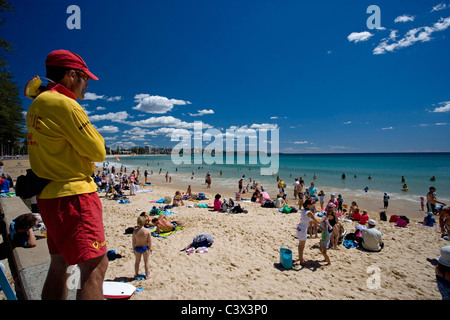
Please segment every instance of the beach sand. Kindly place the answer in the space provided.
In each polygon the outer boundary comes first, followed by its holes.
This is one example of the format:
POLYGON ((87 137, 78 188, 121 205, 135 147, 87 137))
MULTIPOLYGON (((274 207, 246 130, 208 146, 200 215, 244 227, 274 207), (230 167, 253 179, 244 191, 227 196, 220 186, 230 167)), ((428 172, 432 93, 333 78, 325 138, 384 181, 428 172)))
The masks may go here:
MULTIPOLYGON (((241 206, 249 213, 234 214, 214 212, 207 208, 190 208, 186 206, 195 202, 186 201, 184 206, 173 208, 174 214, 168 217, 169 221, 175 220, 184 222, 185 228, 165 238, 152 237, 153 252, 150 257, 150 279, 138 281, 134 280, 134 267, 135 259, 131 243, 131 235, 125 233, 125 229, 136 226, 136 218, 143 211, 149 212, 154 205, 161 205, 150 202, 169 196, 173 197, 176 190, 186 191, 187 184, 177 185, 177 175, 173 175, 172 183, 164 183, 164 174, 149 177, 155 185, 142 188, 152 192, 140 193, 129 197, 131 203, 121 203, 105 198, 103 193, 98 193, 103 205, 105 230, 108 250, 115 250, 121 257, 109 262, 105 280, 128 282, 142 289, 129 299, 134 300, 173 300, 177 299, 224 300, 328 300, 332 299, 345 300, 441 300, 434 274, 434 265, 441 248, 450 243, 440 238, 439 228, 416 225, 425 215, 418 203, 391 201, 388 214, 406 215, 411 221, 407 228, 400 228, 387 221, 380 221, 378 212, 383 211, 381 201, 367 196, 343 193, 344 203, 350 205, 351 200, 356 200, 360 208, 368 211, 369 217, 377 221, 377 229, 382 232, 385 246, 381 252, 371 253, 355 248, 348 249, 341 245, 338 250, 329 249, 328 253, 332 265, 326 265, 318 248, 319 238, 308 238, 304 254, 306 263, 303 267, 295 260, 292 269, 285 270, 281 267, 279 248, 284 245, 292 250, 294 260, 298 259, 296 232, 295 228, 300 218, 300 213, 282 214, 275 208, 263 208, 258 204, 240 201, 241 206), (210 234, 214 239, 214 243, 207 253, 188 254, 181 250, 191 243, 194 237, 200 234, 210 234)), ((233 190, 221 189, 218 179, 213 179, 212 189, 207 189, 200 175, 192 181, 194 193, 204 192, 209 199, 198 203, 212 203, 216 193, 220 193, 222 198, 235 197, 233 190)), ((342 222, 347 232, 353 232, 356 222, 342 222)), ((289 205, 296 205, 289 188, 288 193, 289 205)), ((145 272, 141 261, 140 273, 145 272)), ((325 190, 328 196, 331 190, 325 190)), ((273 199, 276 194, 270 193, 273 199)))
MULTIPOLYGON (((255 299, 286 300, 309 299, 354 299, 359 300, 374 299, 399 300, 412 299, 441 299, 435 280, 433 264, 442 246, 448 245, 448 241, 441 239, 439 229, 417 225, 424 215, 418 204, 391 202, 388 218, 393 214, 408 216, 411 221, 407 228, 396 227, 394 223, 380 221, 379 212, 383 210, 381 201, 357 199, 361 209, 368 210, 370 218, 377 221, 377 227, 384 235, 385 248, 379 253, 370 253, 354 248, 348 249, 340 245, 338 250, 328 249, 331 265, 320 262, 323 258, 318 248, 319 238, 308 238, 304 254, 307 261, 303 267, 297 261, 291 270, 284 270, 280 265, 279 247, 286 245, 293 251, 293 259, 298 260, 296 232, 295 228, 300 218, 300 213, 283 214, 274 208, 263 208, 258 204, 240 201, 241 206, 249 213, 235 214, 215 212, 205 208, 189 208, 185 206, 194 202, 186 201, 184 206, 171 209, 176 212, 167 219, 184 222, 187 227, 165 238, 152 237, 153 251, 150 257, 150 280, 134 281, 134 256, 131 246, 131 235, 124 234, 125 229, 136 225, 136 217, 143 211, 149 212, 154 204, 150 201, 174 195, 176 190, 186 191, 185 187, 177 189, 175 183, 160 182, 155 186, 143 188, 152 192, 131 196, 128 205, 101 197, 104 208, 104 218, 108 249, 116 251, 122 258, 111 261, 105 279, 119 281, 124 280, 144 289, 130 299, 138 300, 157 299, 161 300, 180 299, 242 300, 255 299), (183 250, 198 234, 210 234, 214 239, 214 245, 205 253, 186 254, 183 250), (379 284, 374 279, 379 278, 379 284)), ((193 193, 204 192, 209 200, 198 202, 207 204, 213 202, 215 193, 220 193, 223 198, 234 197, 234 193, 226 190, 217 191, 217 186, 209 190, 199 177, 193 184, 193 193)), ((356 222, 342 222, 347 232, 353 232, 356 222)), ((292 196, 288 197, 289 205, 297 205, 292 196)), ((140 272, 144 272, 142 262, 140 272)))

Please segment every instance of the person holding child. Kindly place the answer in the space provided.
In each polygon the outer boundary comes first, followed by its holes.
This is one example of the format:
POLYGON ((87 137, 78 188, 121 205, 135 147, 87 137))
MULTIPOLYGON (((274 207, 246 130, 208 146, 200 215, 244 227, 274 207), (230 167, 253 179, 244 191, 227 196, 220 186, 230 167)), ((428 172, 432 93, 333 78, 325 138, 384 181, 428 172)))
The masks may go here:
POLYGON ((139 278, 139 268, 142 257, 144 261, 145 273, 145 279, 148 279, 150 277, 149 268, 149 255, 152 251, 151 233, 150 230, 144 227, 147 222, 147 218, 141 215, 137 219, 137 228, 133 231, 132 238, 132 245, 133 251, 135 255, 135 278, 139 278))

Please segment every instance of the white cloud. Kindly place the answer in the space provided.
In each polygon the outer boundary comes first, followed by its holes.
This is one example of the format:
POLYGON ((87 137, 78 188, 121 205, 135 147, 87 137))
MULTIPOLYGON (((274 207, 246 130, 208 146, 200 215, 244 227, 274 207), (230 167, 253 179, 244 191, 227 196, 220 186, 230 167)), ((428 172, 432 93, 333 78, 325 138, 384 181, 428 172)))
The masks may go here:
POLYGON ((348 124, 351 124, 352 122, 353 121, 349 121, 342 123, 346 125, 348 124))
POLYGON ((120 111, 122 112, 104 114, 102 115, 94 115, 89 117, 90 121, 92 122, 105 120, 109 120, 115 122, 122 122, 128 118, 129 116, 129 114, 125 111, 120 111))
POLYGON ((395 23, 402 22, 414 21, 415 17, 416 16, 405 15, 401 15, 403 16, 398 16, 394 21, 395 23))
POLYGON ((347 37, 349 42, 353 41, 356 43, 362 41, 367 41, 371 36, 372 38, 373 34, 367 31, 362 31, 364 32, 353 32, 347 37))
POLYGON ((392 130, 395 128, 393 127, 388 127, 384 128, 381 128, 381 130, 392 130))
POLYGON ((447 123, 435 123, 436 126, 443 126, 447 125, 447 123))
POLYGON ((444 18, 440 18, 438 22, 434 23, 432 27, 426 26, 412 29, 407 32, 404 37, 397 41, 392 36, 392 32, 389 39, 385 39, 373 50, 373 54, 384 54, 387 52, 392 52, 395 50, 408 47, 418 42, 427 42, 431 40, 431 35, 435 32, 446 30, 450 25, 450 17, 444 18), (394 42, 389 43, 391 39, 394 42))
POLYGON ((120 96, 114 96, 116 97, 111 97, 105 99, 108 101, 119 101, 123 98, 120 96))
POLYGON ((135 96, 135 102, 139 104, 133 108, 133 109, 142 111, 148 113, 163 114, 168 112, 172 110, 175 105, 182 105, 191 104, 191 102, 182 100, 173 99, 169 99, 165 97, 159 96, 154 96, 147 94, 139 94, 135 96))
POLYGON ((198 113, 194 114, 193 113, 189 113, 190 116, 202 116, 208 114, 214 114, 214 111, 212 109, 208 110, 204 109, 202 110, 197 110, 198 113))
POLYGON ((310 142, 306 141, 295 141, 294 144, 307 144, 310 142))
POLYGON ((448 8, 450 8, 450 5, 448 5, 444 3, 441 3, 437 5, 432 7, 432 8, 431 12, 438 11, 448 8))
POLYGON ((120 96, 112 97, 107 97, 104 95, 97 95, 96 93, 86 92, 84 98, 84 100, 99 100, 113 101, 117 101, 121 100, 121 98, 120 96))
POLYGON ((94 100, 103 99, 104 97, 104 95, 98 95, 94 93, 86 92, 84 98, 84 100, 94 100))
POLYGON ((106 108, 104 107, 99 106, 100 107, 98 107, 95 109, 99 111, 106 110, 106 108))
POLYGON ((440 107, 435 108, 433 111, 430 112, 442 113, 446 112, 450 112, 450 101, 444 101, 446 102, 442 102, 438 104, 442 106, 440 107))
POLYGON ((97 131, 100 133, 115 133, 119 132, 119 131, 118 127, 114 126, 104 126, 100 128, 97 128, 97 131))

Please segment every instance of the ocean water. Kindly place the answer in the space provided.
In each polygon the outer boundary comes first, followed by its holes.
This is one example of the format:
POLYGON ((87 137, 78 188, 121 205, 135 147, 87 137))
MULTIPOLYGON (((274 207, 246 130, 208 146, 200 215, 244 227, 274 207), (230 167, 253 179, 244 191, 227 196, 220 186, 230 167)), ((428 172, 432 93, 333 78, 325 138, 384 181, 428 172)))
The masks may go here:
POLYGON ((313 181, 318 189, 324 188, 350 191, 354 193, 366 193, 363 189, 367 186, 370 194, 375 194, 379 197, 384 192, 406 200, 417 201, 420 196, 425 196, 431 186, 436 187, 436 193, 439 200, 450 202, 450 153, 357 153, 353 154, 279 154, 279 168, 275 175, 260 175, 260 167, 270 167, 270 163, 263 166, 257 158, 257 164, 251 164, 248 156, 235 156, 228 165, 224 155, 222 160, 223 164, 214 163, 209 165, 205 163, 195 164, 193 157, 187 158, 189 163, 175 164, 170 155, 152 156, 131 156, 121 157, 119 162, 114 157, 108 158, 109 164, 118 167, 124 165, 129 170, 139 168, 142 173, 146 170, 152 170, 157 174, 161 168, 163 175, 167 172, 177 175, 177 180, 182 180, 188 183, 194 169, 196 178, 200 176, 204 177, 207 171, 211 173, 214 185, 220 185, 237 189, 237 182, 244 175, 246 179, 250 177, 261 185, 276 186, 276 175, 283 179, 291 190, 295 178, 303 177, 307 188, 313 181), (401 176, 405 176, 408 192, 402 191, 401 176), (436 177, 435 181, 429 181, 432 176, 436 177), (347 178, 342 179, 343 172, 347 178))

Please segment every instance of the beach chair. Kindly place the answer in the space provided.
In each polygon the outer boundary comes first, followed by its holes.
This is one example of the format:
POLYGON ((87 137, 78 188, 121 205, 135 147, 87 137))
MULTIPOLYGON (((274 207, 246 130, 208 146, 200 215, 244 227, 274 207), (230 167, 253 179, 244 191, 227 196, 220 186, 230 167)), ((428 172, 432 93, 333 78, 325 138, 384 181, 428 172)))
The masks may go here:
POLYGON ((8 281, 3 269, 1 265, 0 266, 0 290, 3 290, 7 299, 10 300, 17 300, 17 298, 8 281))

